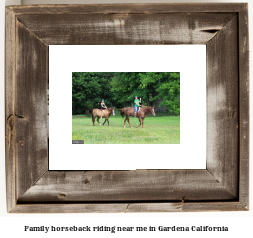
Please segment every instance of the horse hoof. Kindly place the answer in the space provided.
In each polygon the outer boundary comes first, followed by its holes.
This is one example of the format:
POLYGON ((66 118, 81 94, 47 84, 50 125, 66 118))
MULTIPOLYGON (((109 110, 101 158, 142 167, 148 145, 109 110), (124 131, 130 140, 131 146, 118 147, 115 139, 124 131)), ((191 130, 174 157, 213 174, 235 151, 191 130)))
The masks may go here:
POLYGON ((125 126, 124 127, 125 129, 125 126))

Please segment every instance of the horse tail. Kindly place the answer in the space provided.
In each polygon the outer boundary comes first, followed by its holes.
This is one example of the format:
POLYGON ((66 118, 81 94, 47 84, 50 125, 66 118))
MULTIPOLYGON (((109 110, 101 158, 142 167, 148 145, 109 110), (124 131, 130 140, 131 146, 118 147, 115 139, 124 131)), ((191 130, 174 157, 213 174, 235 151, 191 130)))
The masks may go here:
POLYGON ((94 118, 94 110, 93 108, 91 115, 92 113, 92 122, 94 118))
POLYGON ((123 119, 124 117, 124 108, 122 108, 120 112, 120 113, 123 119))

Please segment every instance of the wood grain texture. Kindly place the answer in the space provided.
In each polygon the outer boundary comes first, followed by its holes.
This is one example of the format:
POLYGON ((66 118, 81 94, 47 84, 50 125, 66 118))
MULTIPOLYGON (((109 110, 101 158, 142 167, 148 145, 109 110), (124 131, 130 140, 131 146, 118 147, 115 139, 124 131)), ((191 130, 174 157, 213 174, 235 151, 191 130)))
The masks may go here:
POLYGON ((238 174, 239 170, 238 166, 239 140, 238 128, 239 118, 239 90, 238 86, 239 82, 238 77, 238 41, 237 16, 235 16, 207 45, 207 169, 221 184, 236 197, 238 197, 238 174))
POLYGON ((194 212, 203 212, 220 211, 245 211, 247 210, 241 203, 237 202, 203 202, 201 203, 197 202, 193 203, 189 203, 185 202, 187 203, 153 203, 133 204, 129 204, 126 210, 126 212, 194 212))
POLYGON ((15 68, 16 66, 15 61, 16 57, 15 52, 15 16, 13 12, 6 8, 6 25, 5 30, 6 34, 5 47, 7 53, 5 60, 5 142, 6 164, 6 184, 7 206, 7 210, 10 211, 16 204, 16 196, 15 189, 16 191, 15 170, 15 144, 14 140, 15 134, 14 130, 15 124, 14 97, 15 93, 15 68))
POLYGON ((92 171, 82 172, 78 171, 72 172, 70 171, 58 172, 49 171, 31 188, 23 196, 19 198, 19 202, 49 202, 94 201, 156 201, 163 200, 180 201, 183 199, 188 201, 219 200, 232 200, 236 198, 206 170, 138 170, 136 171, 92 171))
POLYGON ((249 208, 249 158, 249 46, 248 23, 248 5, 245 4, 242 10, 238 13, 239 25, 239 79, 239 124, 240 126, 239 143, 239 200, 245 207, 249 208))
POLYGON ((100 13, 107 14, 124 13, 137 14, 135 13, 150 14, 173 13, 175 14, 180 13, 196 13, 219 12, 223 13, 230 12, 237 12, 244 8, 246 4, 240 3, 193 3, 189 4, 181 3, 157 3, 153 4, 100 4, 66 5, 42 5, 36 6, 32 5, 20 6, 13 6, 9 7, 16 15, 35 14, 89 14, 100 13))
POLYGON ((47 143, 47 69, 47 46, 40 40, 35 37, 33 33, 28 30, 23 24, 17 21, 16 24, 17 33, 16 52, 17 57, 16 76, 16 96, 15 111, 16 115, 15 124, 15 138, 17 166, 16 168, 17 184, 17 198, 23 194, 28 189, 48 170, 47 153, 48 148, 47 143))
POLYGON ((218 211, 247 211, 241 203, 237 202, 201 202, 189 203, 175 202, 165 203, 163 202, 159 203, 99 203, 67 204, 52 204, 48 203, 34 204, 26 204, 18 205, 10 212, 15 213, 121 213, 160 212, 202 212, 209 211, 207 212, 218 211))
POLYGON ((64 15, 58 14, 52 15, 28 15, 18 16, 18 20, 21 22, 46 44, 51 45, 116 45, 129 44, 133 45, 144 44, 205 44, 217 34, 232 18, 236 16, 236 13, 218 14, 210 13, 204 14, 116 14, 70 14, 64 15))

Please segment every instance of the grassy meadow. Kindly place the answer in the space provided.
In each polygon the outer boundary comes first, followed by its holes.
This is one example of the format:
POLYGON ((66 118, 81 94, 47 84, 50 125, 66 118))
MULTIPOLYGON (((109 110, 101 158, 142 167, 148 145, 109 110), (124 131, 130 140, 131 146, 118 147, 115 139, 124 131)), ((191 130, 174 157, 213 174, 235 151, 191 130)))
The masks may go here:
MULTIPOLYGON (((72 116, 72 140, 84 140, 85 144, 180 144, 180 116, 170 116, 165 113, 156 113, 155 117, 150 114, 147 115, 144 121, 144 128, 141 127, 137 128, 135 127, 140 124, 138 118, 130 117, 130 122, 133 127, 132 129, 126 120, 126 128, 124 128, 124 120, 121 116, 118 111, 115 111, 116 115, 114 116, 111 115, 109 119, 110 127, 108 127, 107 121, 104 126, 100 126, 95 120, 95 126, 93 126, 91 115, 87 116, 83 115, 77 116, 72 116)), ((100 120, 101 125, 105 120, 104 118, 100 120)))

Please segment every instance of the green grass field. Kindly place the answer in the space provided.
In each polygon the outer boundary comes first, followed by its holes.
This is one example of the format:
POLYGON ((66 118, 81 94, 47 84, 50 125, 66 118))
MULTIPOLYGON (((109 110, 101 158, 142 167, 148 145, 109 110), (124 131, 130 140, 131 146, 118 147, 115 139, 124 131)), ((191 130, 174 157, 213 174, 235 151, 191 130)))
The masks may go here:
MULTIPOLYGON (((130 122, 133 127, 132 129, 126 121, 126 128, 123 127, 124 123, 124 120, 117 111, 115 116, 111 115, 109 119, 110 127, 108 127, 107 121, 104 126, 100 126, 95 120, 95 126, 93 126, 91 116, 80 115, 80 117, 72 116, 72 140, 84 140, 85 144, 180 144, 180 116, 169 116, 164 113, 157 113, 155 117, 150 114, 145 118, 144 123, 144 128, 141 127, 137 128, 135 127, 140 124, 137 118, 130 117, 130 122)), ((105 121, 104 117, 103 119, 100 119, 100 123, 105 121)))

